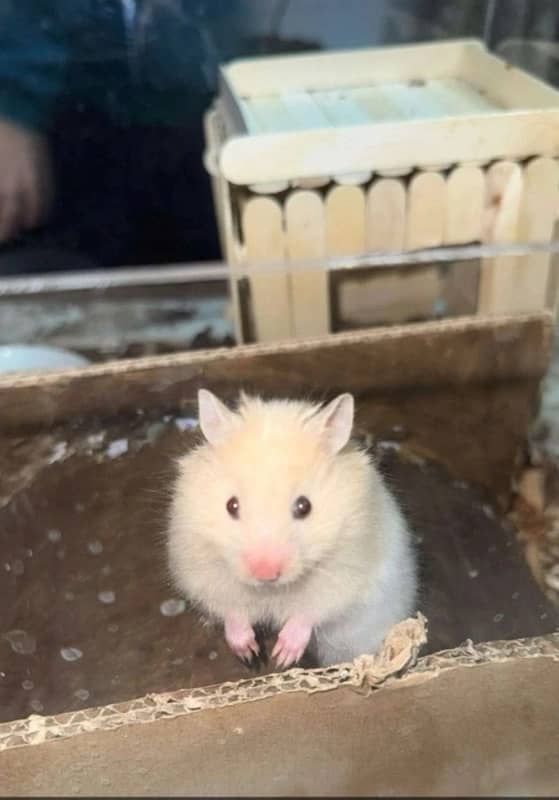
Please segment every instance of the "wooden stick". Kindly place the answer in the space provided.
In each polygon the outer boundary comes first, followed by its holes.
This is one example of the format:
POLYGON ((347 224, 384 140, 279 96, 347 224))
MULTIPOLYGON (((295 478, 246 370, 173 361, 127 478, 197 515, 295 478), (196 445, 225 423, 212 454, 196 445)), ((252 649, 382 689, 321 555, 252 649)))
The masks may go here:
POLYGON ((327 195, 325 212, 326 218, 326 255, 331 256, 351 255, 365 252, 365 194, 362 188, 355 186, 335 186, 327 195))
POLYGON ((434 172, 421 172, 412 178, 408 190, 408 203, 406 233, 406 248, 410 250, 439 246, 443 243, 446 206, 446 184, 443 176, 434 172))
POLYGON ((484 207, 485 183, 484 173, 479 167, 465 166, 459 166, 453 170, 447 180, 447 191, 444 240, 446 244, 462 244, 479 241, 481 237, 482 216, 484 207))
MULTIPOLYGON (((209 168, 211 185, 221 250, 223 256, 230 265, 238 264, 240 260, 239 244, 235 235, 232 214, 232 198, 229 184, 217 168, 209 168)), ((222 144, 222 137, 220 131, 220 117, 218 108, 214 106, 204 115, 204 127, 207 151, 207 168, 217 166, 217 155, 222 144)), ((244 340, 238 282, 230 275, 228 283, 229 287, 231 307, 231 315, 234 327, 236 341, 241 344, 244 340)))
POLYGON ((396 251, 404 249, 406 217, 406 192, 404 182, 397 179, 382 179, 375 182, 367 191, 366 220, 366 237, 367 249, 371 251, 396 251))
MULTIPOLYGON (((249 278, 255 332, 257 341, 270 342, 292 337, 291 311, 288 273, 281 271, 270 271, 270 273, 256 272, 249 278)), ((262 265, 266 263, 280 262, 285 259, 285 245, 282 222, 282 210, 278 201, 268 197, 253 197, 245 204, 242 213, 242 227, 246 253, 247 264, 262 265)))
MULTIPOLYGON (((323 256, 325 251, 325 219, 322 198, 318 192, 305 190, 292 192, 285 204, 286 244, 288 258, 293 261, 319 258, 323 256)), ((330 331, 329 274, 326 269, 324 271, 314 270, 296 270, 291 273, 291 290, 293 325, 295 335, 299 337, 323 335, 330 331)))
MULTIPOLYGON (((485 209, 482 223, 482 234, 484 241, 502 244, 511 243, 518 240, 519 215, 523 189, 523 176, 521 167, 516 162, 506 161, 495 162, 487 171, 486 176, 485 209)), ((513 313, 522 308, 524 301, 518 282, 518 258, 513 256, 501 256, 482 260, 478 305, 478 312, 482 314, 513 313)))
MULTIPOLYGON (((555 222, 555 210, 559 193, 559 165, 555 159, 547 158, 535 158, 528 163, 524 170, 524 188, 519 216, 518 240, 527 243, 539 243, 552 241, 555 222)), ((538 253, 517 258, 518 265, 516 277, 518 293, 522 298, 522 310, 529 311, 542 309, 548 306, 555 307, 555 289, 551 296, 547 296, 550 287, 552 258, 550 253, 538 253)))

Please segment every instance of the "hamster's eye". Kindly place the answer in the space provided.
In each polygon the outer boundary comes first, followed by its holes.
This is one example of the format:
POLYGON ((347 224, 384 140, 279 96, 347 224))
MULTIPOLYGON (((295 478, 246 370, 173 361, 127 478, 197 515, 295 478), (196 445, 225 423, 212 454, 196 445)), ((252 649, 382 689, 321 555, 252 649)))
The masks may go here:
POLYGON ((238 519, 240 506, 238 498, 234 496, 227 501, 226 506, 227 511, 232 518, 238 519))
POLYGON ((295 519, 302 519, 306 517, 310 514, 312 507, 310 500, 304 496, 299 496, 295 501, 292 508, 292 514, 295 519))

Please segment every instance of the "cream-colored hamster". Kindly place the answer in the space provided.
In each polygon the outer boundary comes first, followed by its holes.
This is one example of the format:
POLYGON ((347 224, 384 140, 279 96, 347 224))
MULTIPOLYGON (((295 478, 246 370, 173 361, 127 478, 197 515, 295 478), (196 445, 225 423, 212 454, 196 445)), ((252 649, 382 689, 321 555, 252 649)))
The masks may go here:
POLYGON ((343 393, 323 408, 303 402, 242 397, 238 410, 231 411, 208 390, 199 391, 199 424, 206 441, 180 460, 171 511, 168 544, 169 565, 177 587, 206 615, 223 623, 228 644, 239 657, 249 661, 258 650, 253 627, 260 623, 274 626, 280 631, 272 655, 279 667, 287 667, 299 661, 311 640, 320 664, 328 665, 376 651, 390 627, 415 611, 416 568, 409 532, 400 510, 368 455, 350 441, 355 406, 352 395, 343 393))

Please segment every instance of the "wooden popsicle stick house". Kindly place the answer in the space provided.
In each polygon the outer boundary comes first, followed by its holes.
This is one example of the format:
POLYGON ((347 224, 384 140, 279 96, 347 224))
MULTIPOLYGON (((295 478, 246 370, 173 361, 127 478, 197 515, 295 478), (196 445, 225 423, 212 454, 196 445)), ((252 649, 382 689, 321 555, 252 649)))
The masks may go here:
MULTIPOLYGON (((222 68, 220 94, 206 117, 206 165, 211 175, 222 247, 227 263, 248 268, 249 280, 230 279, 238 340, 272 341, 327 333, 333 329, 333 305, 341 316, 365 325, 368 307, 382 283, 383 296, 421 297, 429 304, 439 289, 438 269, 430 266, 404 277, 348 269, 337 282, 329 271, 289 269, 289 263, 378 252, 407 251, 473 243, 550 243, 559 209, 559 91, 491 54, 476 39, 441 43, 241 60, 222 68), (261 271, 264 263, 285 263, 285 270, 261 271)), ((531 312, 555 305, 551 254, 542 252, 523 256, 499 255, 481 260, 476 305, 477 314, 531 312)))

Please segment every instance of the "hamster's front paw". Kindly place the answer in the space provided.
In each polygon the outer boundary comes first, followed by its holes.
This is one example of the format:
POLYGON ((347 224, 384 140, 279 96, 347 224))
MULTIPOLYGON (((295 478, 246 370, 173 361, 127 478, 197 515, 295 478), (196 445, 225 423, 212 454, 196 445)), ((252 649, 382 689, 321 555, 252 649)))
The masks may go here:
POLYGON ((301 617, 293 617, 286 622, 280 632, 275 646, 272 652, 272 656, 275 660, 278 668, 287 668, 298 662, 302 657, 309 643, 312 632, 312 626, 308 621, 301 617))
POLYGON ((258 657, 260 649, 256 639, 255 633, 250 623, 237 617, 230 616, 225 619, 225 637, 228 644, 231 649, 236 656, 245 662, 250 663, 254 657, 258 657))

